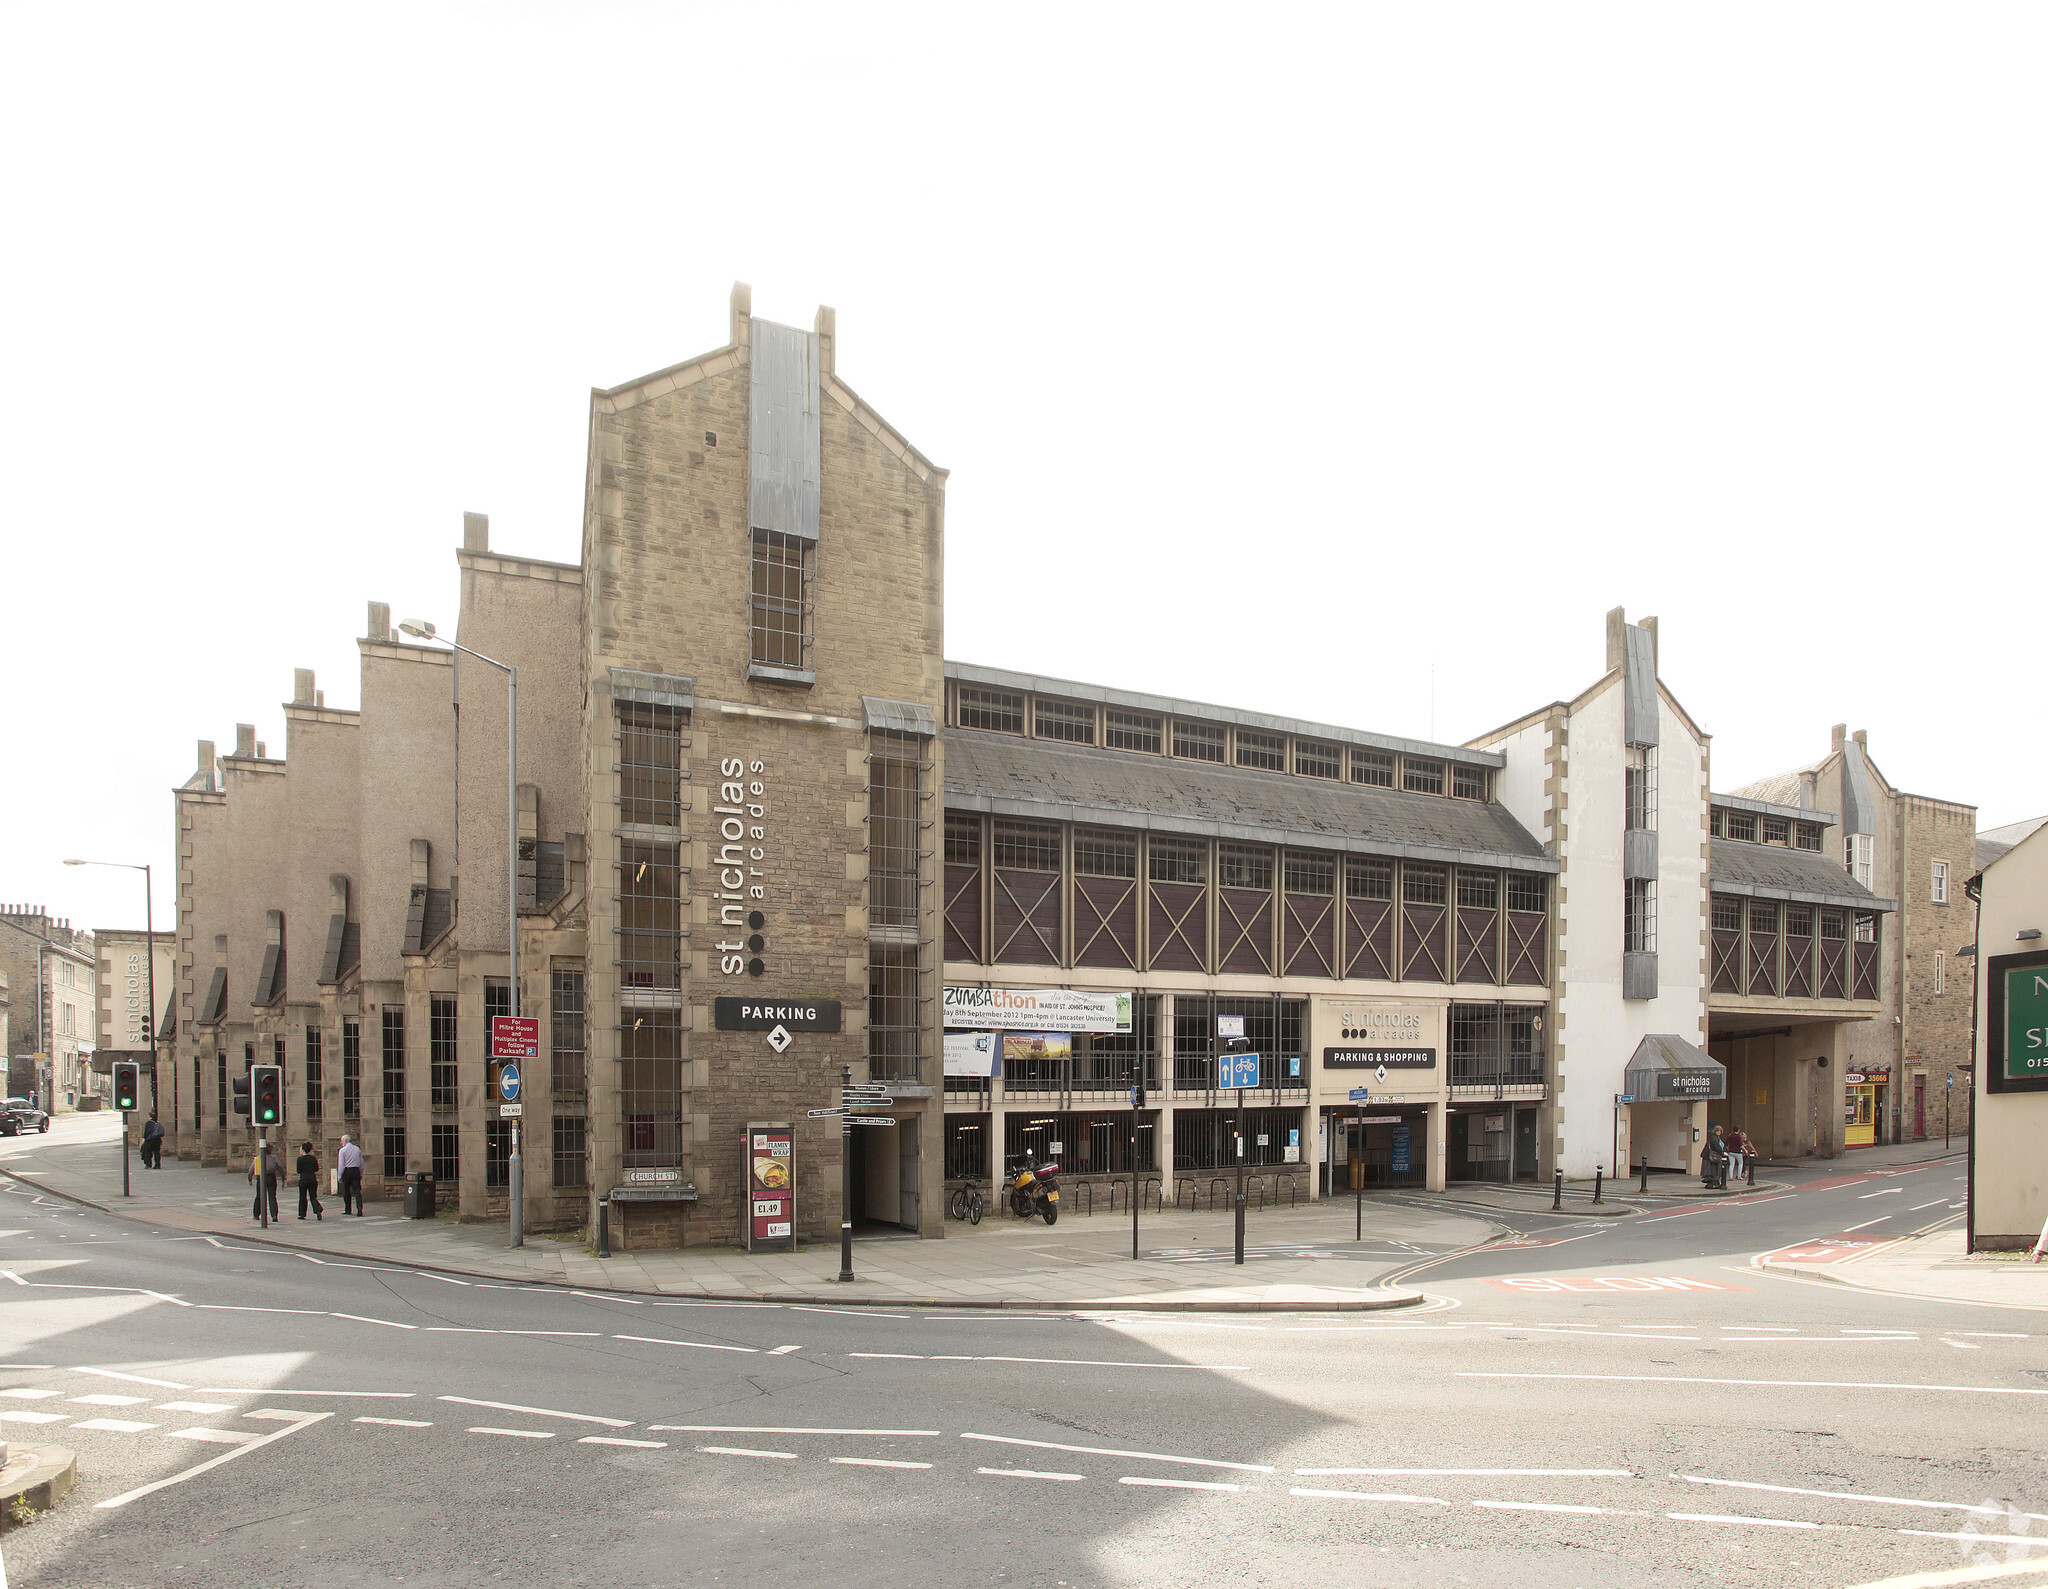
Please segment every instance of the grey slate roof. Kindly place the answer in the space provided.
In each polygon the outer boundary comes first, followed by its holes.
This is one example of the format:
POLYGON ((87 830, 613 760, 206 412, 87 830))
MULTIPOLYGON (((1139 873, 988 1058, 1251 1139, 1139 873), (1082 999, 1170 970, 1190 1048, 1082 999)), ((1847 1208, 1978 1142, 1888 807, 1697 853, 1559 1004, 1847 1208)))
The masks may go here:
POLYGON ((1980 872, 2014 846, 2010 844, 2002 843, 1979 836, 1976 842, 1976 868, 1980 872))
POLYGON ((1560 866, 1503 806, 966 730, 944 731, 946 806, 1049 821, 1076 821, 1259 843, 1284 843, 1383 855, 1556 873, 1560 866))
POLYGON ((1710 875, 1713 892, 1876 911, 1895 911, 1896 901, 1875 896, 1823 853, 1727 840, 1713 840, 1710 847, 1710 875))

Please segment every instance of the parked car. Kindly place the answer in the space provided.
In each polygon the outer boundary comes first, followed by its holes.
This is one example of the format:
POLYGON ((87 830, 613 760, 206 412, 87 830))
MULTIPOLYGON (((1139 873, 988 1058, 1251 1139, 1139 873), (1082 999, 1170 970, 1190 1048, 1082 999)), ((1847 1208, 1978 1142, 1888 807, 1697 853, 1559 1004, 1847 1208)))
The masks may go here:
POLYGON ((32 1100, 24 1097, 10 1097, 0 1103, 0 1110, 12 1124, 12 1130, 0 1125, 0 1134, 18 1134, 31 1130, 47 1133, 50 1128, 50 1119, 47 1113, 36 1106, 32 1100))

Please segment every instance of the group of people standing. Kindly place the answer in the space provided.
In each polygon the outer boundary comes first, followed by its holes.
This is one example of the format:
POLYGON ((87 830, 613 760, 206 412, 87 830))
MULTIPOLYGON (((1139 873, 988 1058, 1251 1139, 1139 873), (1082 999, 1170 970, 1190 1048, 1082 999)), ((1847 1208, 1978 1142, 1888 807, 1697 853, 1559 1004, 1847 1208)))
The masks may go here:
MULTIPOLYGON (((264 1141, 251 1162, 247 1178, 256 1189, 251 1218, 263 1222, 267 1208, 269 1221, 279 1220, 278 1189, 284 1175, 283 1155, 277 1145, 264 1141)), ((362 1181, 363 1155, 350 1136, 343 1135, 337 1156, 338 1188, 343 1200, 343 1214, 363 1215, 362 1181)), ((324 1210, 319 1194, 320 1163, 311 1141, 305 1141, 294 1166, 299 1196, 298 1219, 306 1219, 309 1207, 316 1221, 324 1220, 324 1210)))
POLYGON ((1701 1173, 1703 1184, 1709 1189, 1726 1189, 1731 1179, 1740 1180, 1757 1156, 1756 1144, 1737 1126, 1723 1127, 1718 1123, 1711 1125, 1702 1150, 1701 1173))

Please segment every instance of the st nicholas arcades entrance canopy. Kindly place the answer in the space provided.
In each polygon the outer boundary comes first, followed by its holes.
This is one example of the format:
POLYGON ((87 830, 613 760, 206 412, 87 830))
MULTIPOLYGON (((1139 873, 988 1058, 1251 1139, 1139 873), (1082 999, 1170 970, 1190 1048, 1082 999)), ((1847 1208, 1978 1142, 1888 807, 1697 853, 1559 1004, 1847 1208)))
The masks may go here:
POLYGON ((1727 1097, 1727 1075, 1725 1067, 1701 1049, 1674 1034, 1644 1035, 1627 1065, 1623 1080, 1625 1099, 1637 1103, 1673 1101, 1719 1100, 1727 1097))

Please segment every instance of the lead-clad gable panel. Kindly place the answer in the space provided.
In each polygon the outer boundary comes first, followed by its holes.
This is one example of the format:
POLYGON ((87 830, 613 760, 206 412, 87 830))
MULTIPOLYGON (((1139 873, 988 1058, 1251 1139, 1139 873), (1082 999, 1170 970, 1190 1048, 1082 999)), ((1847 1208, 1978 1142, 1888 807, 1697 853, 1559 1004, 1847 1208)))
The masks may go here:
POLYGON ((819 526, 821 436, 816 335, 755 318, 751 323, 751 367, 749 419, 749 512, 751 528, 816 540, 819 526))

